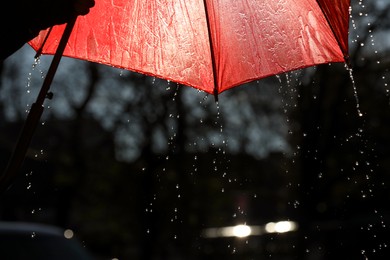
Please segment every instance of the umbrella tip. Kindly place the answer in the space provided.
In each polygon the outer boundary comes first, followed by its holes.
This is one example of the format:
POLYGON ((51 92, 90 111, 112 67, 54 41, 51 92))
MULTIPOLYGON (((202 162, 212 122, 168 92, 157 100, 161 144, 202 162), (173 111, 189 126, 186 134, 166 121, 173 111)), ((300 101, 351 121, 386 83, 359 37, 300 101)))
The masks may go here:
POLYGON ((351 60, 349 55, 345 55, 347 56, 344 56, 345 63, 348 68, 352 68, 352 65, 351 60))
POLYGON ((36 53, 34 57, 34 59, 38 59, 41 55, 42 53, 42 49, 40 48, 36 53))
POLYGON ((213 92, 214 98, 216 103, 218 103, 218 92, 215 88, 214 90, 214 94, 213 92))

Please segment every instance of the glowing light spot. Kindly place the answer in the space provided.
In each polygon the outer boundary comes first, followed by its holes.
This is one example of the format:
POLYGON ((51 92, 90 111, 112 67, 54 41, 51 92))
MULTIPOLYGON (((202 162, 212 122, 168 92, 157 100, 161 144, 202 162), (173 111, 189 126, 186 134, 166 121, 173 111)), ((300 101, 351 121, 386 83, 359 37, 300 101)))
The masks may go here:
POLYGON ((68 239, 70 239, 74 236, 74 232, 72 230, 68 229, 67 228, 64 232, 64 237, 68 239))
POLYGON ((238 226, 234 226, 232 231, 233 235, 237 237, 246 237, 250 235, 251 233, 251 228, 249 226, 245 225, 236 225, 238 226))

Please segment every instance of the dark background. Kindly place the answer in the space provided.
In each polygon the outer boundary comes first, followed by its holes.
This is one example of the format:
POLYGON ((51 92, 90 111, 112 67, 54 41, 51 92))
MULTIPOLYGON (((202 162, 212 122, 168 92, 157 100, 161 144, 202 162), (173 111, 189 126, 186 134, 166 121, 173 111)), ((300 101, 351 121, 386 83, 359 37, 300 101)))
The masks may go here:
MULTIPOLYGON (((64 58, 52 86, 54 100, 47 100, 42 122, 36 130, 20 175, 12 187, 0 197, 0 220, 41 222, 73 229, 88 250, 100 259, 295 259, 388 259, 390 234, 389 181, 390 160, 389 33, 389 3, 378 1, 353 3, 350 37, 350 53, 353 78, 343 64, 322 65, 265 79, 232 89, 220 95, 218 104, 213 97, 191 88, 125 71, 121 71, 100 65, 64 58), (293 220, 299 224, 297 231, 280 234, 267 234, 242 238, 206 238, 202 232, 205 228, 230 226, 238 224, 261 225, 278 220, 293 220)), ((29 109, 40 86, 40 75, 50 61, 50 57, 42 57, 42 63, 32 69, 33 52, 29 46, 25 47, 1 65, 0 100, 0 166, 5 168, 29 109)))

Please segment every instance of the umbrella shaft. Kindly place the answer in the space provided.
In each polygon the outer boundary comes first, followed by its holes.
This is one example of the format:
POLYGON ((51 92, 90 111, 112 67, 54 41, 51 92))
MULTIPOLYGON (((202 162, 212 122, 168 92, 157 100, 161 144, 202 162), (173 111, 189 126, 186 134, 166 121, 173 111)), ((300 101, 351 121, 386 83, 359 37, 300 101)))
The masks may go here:
POLYGON ((49 69, 35 103, 32 106, 19 137, 13 153, 8 163, 6 170, 0 177, 0 194, 7 190, 11 184, 15 181, 22 164, 24 160, 33 135, 42 115, 44 108, 43 104, 45 99, 46 98, 55 74, 67 43, 75 23, 77 17, 76 16, 68 22, 61 38, 57 49, 52 61, 49 69))

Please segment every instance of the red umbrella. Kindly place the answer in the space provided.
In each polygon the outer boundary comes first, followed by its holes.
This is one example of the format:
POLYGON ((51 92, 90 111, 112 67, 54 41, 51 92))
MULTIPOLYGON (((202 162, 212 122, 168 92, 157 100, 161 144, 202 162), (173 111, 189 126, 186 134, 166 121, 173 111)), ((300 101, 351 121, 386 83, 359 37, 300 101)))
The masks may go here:
POLYGON ((166 79, 199 89, 216 96, 223 91, 250 81, 293 70, 330 62, 347 62, 348 52, 349 0, 248 0, 244 1, 234 0, 132 0, 95 0, 95 6, 88 15, 73 20, 66 25, 56 26, 49 30, 43 32, 29 44, 41 54, 55 54, 54 58, 37 99, 32 106, 13 155, 4 174, 0 178, 0 191, 5 190, 20 168, 35 128, 43 111, 43 104, 61 57, 66 56, 104 64, 166 79))
MULTIPOLYGON (((244 1, 234 0, 184 0, 168 1, 154 0, 140 1, 118 0, 109 1, 97 0, 95 6, 88 15, 78 18, 63 55, 70 57, 101 63, 150 75, 191 86, 209 93, 218 94, 228 89, 256 79, 318 64, 333 62, 344 62, 348 52, 349 0, 248 0, 244 1)), ((64 26, 54 27, 41 53, 55 54, 64 26)), ((42 45, 47 33, 43 32, 29 44, 37 51, 42 45)))

